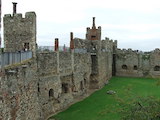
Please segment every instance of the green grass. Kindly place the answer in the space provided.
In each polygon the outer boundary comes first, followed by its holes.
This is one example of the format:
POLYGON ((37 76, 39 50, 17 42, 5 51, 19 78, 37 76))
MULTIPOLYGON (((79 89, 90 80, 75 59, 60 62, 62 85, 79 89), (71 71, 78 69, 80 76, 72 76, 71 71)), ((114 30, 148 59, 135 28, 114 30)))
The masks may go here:
POLYGON ((114 77, 108 82, 110 83, 101 89, 102 90, 97 91, 90 96, 85 99, 84 100, 73 105, 63 112, 56 114, 58 115, 52 116, 57 120, 119 120, 121 116, 122 115, 118 112, 121 107, 119 103, 119 100, 127 101, 131 98, 135 98, 139 96, 145 97, 149 96, 153 96, 159 98, 160 98, 160 86, 157 85, 158 81, 154 79, 150 78, 134 78, 118 77, 114 77), (109 90, 113 90, 117 92, 116 93, 115 95, 109 95, 105 93, 109 90))

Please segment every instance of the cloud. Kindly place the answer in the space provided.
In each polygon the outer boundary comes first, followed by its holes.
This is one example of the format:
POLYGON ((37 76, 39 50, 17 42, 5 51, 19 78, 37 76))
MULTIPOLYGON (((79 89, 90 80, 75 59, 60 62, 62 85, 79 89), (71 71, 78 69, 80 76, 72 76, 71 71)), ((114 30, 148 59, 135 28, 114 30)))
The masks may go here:
POLYGON ((111 29, 115 29, 126 30, 136 32, 148 32, 149 30, 149 32, 155 29, 157 30, 158 28, 160 31, 160 24, 117 24, 119 25, 115 24, 117 25, 113 24, 104 24, 102 25, 104 28, 111 29))
MULTIPOLYGON (((93 0, 47 0, 43 1, 39 0, 15 0, 18 4, 17 9, 18 13, 24 13, 28 11, 35 11, 37 15, 37 24, 38 44, 47 45, 54 43, 54 38, 57 37, 60 39, 60 44, 69 44, 69 32, 74 32, 74 37, 84 38, 86 30, 86 27, 91 26, 92 22, 91 17, 96 16, 96 26, 102 26, 102 38, 109 37, 113 39, 117 39, 120 46, 126 47, 130 46, 134 48, 145 49, 150 49, 149 43, 153 46, 157 47, 160 37, 160 16, 159 18, 160 10, 159 6, 160 0, 99 0, 101 1, 93 0), (155 39, 155 43, 151 42, 155 39), (144 40, 146 42, 143 44, 144 40), (146 45, 146 47, 142 45, 146 45)), ((3 9, 3 13, 12 13, 12 0, 3 0, 2 5, 3 9)))

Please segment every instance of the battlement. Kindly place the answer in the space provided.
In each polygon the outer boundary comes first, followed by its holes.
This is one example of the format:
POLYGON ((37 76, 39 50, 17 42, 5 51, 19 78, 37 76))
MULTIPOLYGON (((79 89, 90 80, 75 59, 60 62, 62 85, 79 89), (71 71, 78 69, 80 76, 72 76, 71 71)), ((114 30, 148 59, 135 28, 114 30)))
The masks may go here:
MULTIPOLYGON (((4 17, 5 22, 7 20, 8 21, 9 20, 24 20, 22 21, 27 20, 31 18, 36 18, 36 13, 34 12, 26 12, 25 15, 24 19, 21 13, 17 13, 12 15, 13 14, 5 14, 4 17)), ((13 21, 9 21, 11 22, 13 21)))
MULTIPOLYGON (((29 17, 29 19, 32 18, 36 18, 36 16, 35 12, 31 11, 32 12, 27 12, 25 13, 25 17, 23 18, 21 13, 17 13, 17 3, 16 2, 12 2, 13 4, 13 14, 11 15, 12 14, 8 14, 4 15, 4 21, 11 20, 12 20, 16 19, 17 21, 17 19, 22 20, 28 19, 29 17)), ((9 21, 12 22, 14 21, 9 21)))
POLYGON ((98 26, 98 30, 101 30, 101 26, 98 26))
POLYGON ((126 49, 117 49, 117 52, 122 53, 142 53, 142 52, 138 50, 134 50, 130 48, 126 49))
MULTIPOLYGON (((98 29, 94 29, 97 30, 101 31, 101 26, 98 26, 98 29)), ((92 29, 89 27, 87 27, 86 30, 89 31, 92 29)))
POLYGON ((160 49, 158 48, 154 49, 156 50, 145 52, 137 50, 134 50, 130 48, 126 49, 123 48, 123 49, 118 48, 117 51, 117 52, 128 53, 126 52, 130 53, 134 53, 132 52, 136 53, 147 54, 155 53, 159 53, 160 51, 160 49))
POLYGON ((157 47, 153 52, 159 53, 160 51, 159 47, 158 49, 157 47))
POLYGON ((105 38, 104 42, 105 41, 108 43, 112 43, 112 44, 117 46, 117 40, 113 40, 108 38, 109 37, 105 37, 105 38))

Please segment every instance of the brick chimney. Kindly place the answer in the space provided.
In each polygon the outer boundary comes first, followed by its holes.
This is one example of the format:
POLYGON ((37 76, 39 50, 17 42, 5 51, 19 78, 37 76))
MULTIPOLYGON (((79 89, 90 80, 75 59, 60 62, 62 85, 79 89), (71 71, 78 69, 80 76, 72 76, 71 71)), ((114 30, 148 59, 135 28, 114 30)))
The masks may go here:
POLYGON ((70 49, 74 49, 74 43, 73 36, 73 32, 71 32, 70 35, 70 49))
POLYGON ((58 38, 55 38, 55 51, 58 51, 59 49, 59 43, 58 38))
POLYGON ((16 2, 12 2, 13 6, 13 14, 14 14, 18 13, 16 12, 17 10, 16 11, 17 7, 16 9, 17 3, 16 2))
POLYGON ((93 22, 92 29, 96 29, 95 22, 95 17, 93 17, 93 22))

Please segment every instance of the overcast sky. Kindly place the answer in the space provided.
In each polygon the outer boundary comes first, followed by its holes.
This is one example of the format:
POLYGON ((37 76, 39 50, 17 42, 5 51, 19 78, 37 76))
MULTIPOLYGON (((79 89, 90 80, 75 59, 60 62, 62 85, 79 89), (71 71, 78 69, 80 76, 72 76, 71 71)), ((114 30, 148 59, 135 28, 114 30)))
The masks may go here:
MULTIPOLYGON (((70 32, 74 32, 74 37, 85 38, 86 27, 92 27, 92 17, 96 17, 96 26, 102 26, 102 39, 105 39, 105 37, 109 37, 109 38, 114 40, 118 40, 118 48, 127 48, 137 49, 145 51, 149 51, 156 48, 160 48, 160 0, 44 0, 46 1, 38 0, 15 0, 13 1, 18 2, 17 9, 17 13, 23 13, 30 11, 35 11, 37 15, 37 39, 38 45, 44 46, 47 45, 54 45, 54 39, 59 38, 61 46, 64 44, 69 45, 70 36, 70 32)), ((2 11, 3 15, 5 14, 12 13, 12 4, 13 0, 6 0, 2 0, 2 11)))

